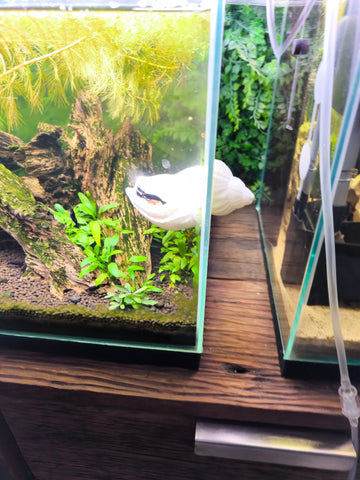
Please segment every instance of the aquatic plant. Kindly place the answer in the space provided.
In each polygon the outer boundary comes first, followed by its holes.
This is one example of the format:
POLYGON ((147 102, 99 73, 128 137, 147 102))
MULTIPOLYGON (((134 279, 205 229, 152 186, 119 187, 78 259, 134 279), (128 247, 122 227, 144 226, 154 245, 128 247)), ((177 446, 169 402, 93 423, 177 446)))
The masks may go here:
POLYGON ((147 295, 150 292, 163 292, 163 290, 153 285, 153 278, 156 274, 152 273, 139 289, 127 282, 123 285, 115 285, 114 287, 115 291, 108 292, 105 298, 111 299, 109 309, 111 310, 120 309, 124 309, 127 307, 131 307, 136 310, 140 308, 141 305, 152 306, 157 304, 157 300, 150 299, 147 295))
POLYGON ((154 226, 143 233, 148 234, 152 234, 155 239, 161 244, 160 250, 163 255, 160 261, 159 273, 163 273, 159 279, 162 281, 167 278, 172 286, 182 281, 187 282, 188 277, 192 276, 194 284, 197 284, 199 272, 199 260, 200 238, 198 228, 186 229, 178 231, 167 230, 154 226))
POLYGON ((106 205, 98 209, 96 203, 88 191, 85 196, 82 192, 78 192, 78 196, 80 200, 79 204, 69 211, 65 209, 59 204, 55 204, 55 210, 51 211, 58 222, 66 225, 65 232, 72 242, 84 248, 90 244, 94 243, 100 246, 104 233, 104 227, 109 227, 117 229, 123 233, 132 233, 128 231, 119 230, 118 221, 110 219, 101 218, 102 214, 112 209, 116 208, 121 204, 112 204, 106 205))
POLYGON ((122 278, 134 280, 136 270, 143 271, 144 269, 138 263, 147 261, 146 257, 140 256, 134 256, 129 259, 129 262, 124 271, 120 269, 115 260, 117 255, 124 252, 118 246, 121 235, 130 235, 132 231, 121 228, 118 219, 103 218, 103 214, 112 209, 117 208, 119 204, 109 204, 98 208, 94 200, 89 192, 84 193, 79 192, 78 194, 80 201, 71 211, 66 210, 59 204, 55 204, 55 210, 51 210, 56 220, 66 225, 65 233, 73 243, 81 247, 85 256, 81 264, 82 269, 79 275, 79 279, 93 272, 98 272, 95 282, 95 287, 106 281, 112 283, 118 279, 122 278))
POLYGON ((95 271, 101 272, 94 281, 96 287, 107 280, 112 281, 121 277, 122 273, 114 259, 117 254, 122 253, 122 250, 116 248, 119 241, 119 235, 112 235, 114 236, 104 238, 100 245, 96 244, 91 244, 87 247, 84 250, 85 259, 81 263, 82 270, 79 275, 79 279, 95 271))
POLYGON ((92 95, 96 95, 106 104, 110 117, 121 121, 128 117, 135 121, 141 119, 150 123, 157 119, 162 98, 173 81, 181 83, 186 69, 202 61, 207 51, 209 19, 207 12, 196 15, 175 13, 168 14, 152 12, 151 18, 144 12, 131 13, 117 12, 49 12, 43 11, 17 12, 1 11, 0 32, 0 94, 1 127, 11 130, 22 121, 21 113, 25 110, 29 113, 46 110, 52 105, 57 106, 70 104, 79 89, 85 88, 92 95))
POLYGON ((89 191, 85 195, 80 192, 78 194, 80 201, 70 212, 66 210, 59 204, 55 204, 55 208, 52 212, 56 220, 66 225, 65 232, 71 241, 82 248, 85 257, 81 264, 80 278, 93 273, 97 274, 94 283, 96 287, 105 282, 109 282, 115 290, 108 292, 105 298, 111 298, 109 309, 123 309, 128 306, 136 310, 142 305, 150 306, 155 305, 158 301, 149 299, 147 295, 150 292, 162 292, 163 290, 153 285, 153 278, 156 274, 150 274, 144 282, 137 286, 136 281, 136 272, 144 272, 144 267, 140 264, 149 261, 146 257, 139 255, 132 255, 124 265, 119 266, 116 262, 116 256, 123 252, 119 247, 120 234, 125 235, 133 233, 121 228, 117 219, 102 218, 102 215, 112 209, 116 208, 119 204, 109 204, 98 208, 89 191), (126 282, 122 285, 116 284, 122 280, 126 282), (112 230, 119 232, 112 235, 112 230))

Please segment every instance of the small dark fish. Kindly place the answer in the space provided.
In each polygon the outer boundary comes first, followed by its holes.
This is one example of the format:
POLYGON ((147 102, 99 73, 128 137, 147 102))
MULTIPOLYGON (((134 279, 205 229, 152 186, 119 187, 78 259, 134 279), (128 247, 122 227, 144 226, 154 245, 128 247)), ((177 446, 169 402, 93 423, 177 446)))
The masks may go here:
POLYGON ((74 210, 71 208, 69 212, 71 219, 75 224, 76 227, 80 227, 79 226, 74 210))
POLYGON ((137 187, 136 194, 140 197, 145 199, 148 203, 153 204, 157 204, 161 203, 163 205, 167 203, 161 199, 157 196, 152 194, 145 193, 140 187, 137 187))

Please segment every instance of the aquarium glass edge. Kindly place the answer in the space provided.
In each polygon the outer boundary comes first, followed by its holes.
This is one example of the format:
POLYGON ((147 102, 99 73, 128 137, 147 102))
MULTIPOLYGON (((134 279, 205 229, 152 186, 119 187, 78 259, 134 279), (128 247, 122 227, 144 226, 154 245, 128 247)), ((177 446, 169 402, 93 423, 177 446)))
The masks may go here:
POLYGON ((211 218, 211 197, 213 177, 213 166, 215 155, 216 146, 217 124, 220 80, 223 31, 223 21, 225 9, 225 0, 214 0, 214 5, 211 12, 210 43, 210 53, 209 58, 207 108, 205 143, 205 165, 208 171, 208 177, 206 205, 205 210, 202 211, 202 227, 200 251, 199 278, 199 292, 197 322, 197 337, 196 342, 199 353, 202 349, 205 307, 207 274, 209 247, 211 218))

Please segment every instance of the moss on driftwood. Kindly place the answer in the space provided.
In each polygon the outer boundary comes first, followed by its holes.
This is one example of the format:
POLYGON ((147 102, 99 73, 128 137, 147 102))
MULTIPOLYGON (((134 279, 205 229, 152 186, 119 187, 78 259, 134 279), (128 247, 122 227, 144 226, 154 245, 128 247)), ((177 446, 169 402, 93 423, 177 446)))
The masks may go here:
POLYGON ((1 193, 0 210, 0 222, 1 228, 11 235, 23 249, 25 254, 25 262, 28 270, 48 280, 55 295, 61 296, 64 289, 71 288, 78 290, 84 288, 84 283, 80 283, 78 278, 79 266, 82 257, 81 252, 64 237, 62 229, 55 221, 44 205, 36 201, 31 191, 19 177, 0 164, 0 189, 1 193))

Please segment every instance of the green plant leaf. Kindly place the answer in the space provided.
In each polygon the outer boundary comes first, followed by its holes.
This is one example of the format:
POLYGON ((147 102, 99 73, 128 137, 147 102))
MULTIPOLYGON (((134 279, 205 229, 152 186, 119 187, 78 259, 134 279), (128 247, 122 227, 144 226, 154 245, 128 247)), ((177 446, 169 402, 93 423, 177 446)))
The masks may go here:
POLYGON ((89 227, 93 237, 96 243, 100 248, 101 246, 101 237, 102 231, 100 222, 96 220, 89 222, 89 227))
POLYGON ((132 305, 134 303, 134 299, 132 297, 126 296, 123 300, 124 304, 128 305, 132 305))
POLYGON ((119 270, 119 274, 118 278, 128 279, 129 275, 124 272, 121 270, 119 270))
POLYGON ((184 258, 184 257, 180 259, 180 269, 184 270, 188 264, 188 262, 187 258, 184 258))
POLYGON ((108 277, 108 273, 106 272, 102 272, 96 279, 94 283, 96 287, 97 286, 98 286, 105 281, 108 277))
POLYGON ((129 261, 132 262, 145 262, 149 260, 144 256, 139 255, 135 255, 135 256, 130 257, 129 261))
POLYGON ((175 274, 171 274, 170 276, 170 280, 174 285, 176 282, 180 282, 181 281, 181 277, 180 276, 175 274))
POLYGON ((108 264, 108 271, 110 274, 116 278, 119 278, 120 276, 120 271, 118 265, 114 262, 112 262, 108 264))
POLYGON ((77 231, 75 237, 75 242, 79 245, 84 247, 88 245, 89 241, 89 238, 87 234, 83 231, 77 231))
POLYGON ((166 246, 167 244, 177 233, 176 231, 169 230, 165 235, 162 240, 163 245, 166 246))
POLYGON ((120 229, 121 231, 121 227, 119 227, 119 221, 118 219, 112 220, 114 219, 108 219, 104 218, 106 219, 101 219, 101 223, 102 225, 110 227, 115 229, 118 230, 120 229))
POLYGON ((133 301, 139 304, 143 303, 143 298, 140 297, 136 295, 133 295, 132 297, 133 301))
POLYGON ((147 299, 143 299, 141 303, 144 305, 156 305, 158 302, 155 300, 147 299))
POLYGON ((60 204, 56 203, 55 202, 54 206, 56 210, 60 213, 63 213, 68 214, 68 211, 63 208, 60 204))
POLYGON ((110 204, 102 206, 99 210, 98 214, 100 215, 105 212, 118 207, 122 204, 119 203, 113 203, 115 204, 110 204))
POLYGON ((128 271, 130 272, 131 270, 131 272, 136 271, 144 271, 144 268, 142 266, 136 265, 132 265, 128 267, 128 271))
POLYGON ((81 262, 80 266, 83 267, 84 267, 89 264, 94 262, 94 259, 92 258, 86 257, 88 258, 86 258, 81 262))
POLYGON ((109 238, 109 245, 113 247, 117 245, 119 241, 119 236, 120 235, 116 234, 111 237, 106 237, 109 238))
POLYGON ((97 266, 96 263, 93 263, 82 269, 79 275, 79 278, 81 278, 90 273, 94 271, 98 268, 98 264, 97 266))

